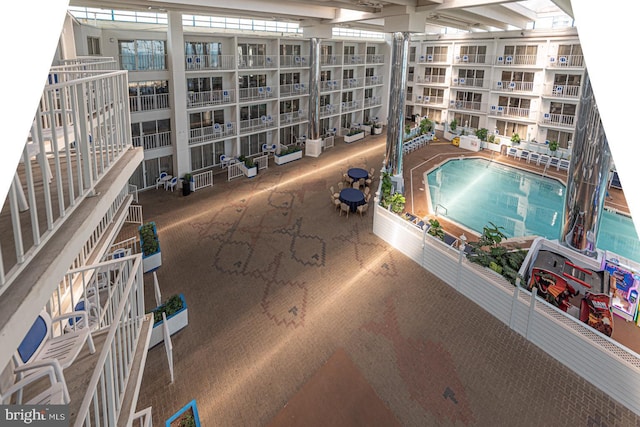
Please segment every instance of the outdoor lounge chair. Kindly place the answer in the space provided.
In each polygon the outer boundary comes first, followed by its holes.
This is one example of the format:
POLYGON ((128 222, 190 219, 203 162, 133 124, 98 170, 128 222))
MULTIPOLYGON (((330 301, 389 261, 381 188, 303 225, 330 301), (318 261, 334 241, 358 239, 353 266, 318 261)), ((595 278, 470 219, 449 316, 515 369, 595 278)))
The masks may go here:
POLYGON ((22 404, 22 394, 28 386, 48 375, 50 383, 48 387, 31 398, 24 404, 31 405, 65 405, 71 402, 67 386, 59 363, 55 360, 49 362, 39 362, 17 368, 15 372, 19 374, 22 378, 8 388, 2 393, 0 393, 0 404, 7 405, 12 403, 11 398, 16 395, 16 404, 22 404))

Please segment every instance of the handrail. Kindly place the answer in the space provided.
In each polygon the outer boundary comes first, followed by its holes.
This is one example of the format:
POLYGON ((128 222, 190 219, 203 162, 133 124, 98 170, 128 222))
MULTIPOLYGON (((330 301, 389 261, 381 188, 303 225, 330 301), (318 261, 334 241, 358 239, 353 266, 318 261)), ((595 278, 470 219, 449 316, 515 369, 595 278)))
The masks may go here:
POLYGON ((448 211, 446 207, 441 204, 437 204, 436 207, 435 211, 435 215, 437 216, 439 212, 439 208, 441 208, 441 210, 444 210, 444 214, 445 216, 448 215, 448 211))

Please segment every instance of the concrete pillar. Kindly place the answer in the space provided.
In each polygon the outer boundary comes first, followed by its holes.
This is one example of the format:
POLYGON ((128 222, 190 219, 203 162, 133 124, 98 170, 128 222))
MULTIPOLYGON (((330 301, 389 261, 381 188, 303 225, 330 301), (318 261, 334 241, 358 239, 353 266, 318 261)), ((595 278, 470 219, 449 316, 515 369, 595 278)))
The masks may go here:
POLYGON ((404 192, 404 182, 402 177, 403 171, 403 147, 406 93, 408 49, 410 33, 406 32, 395 32, 392 37, 391 68, 391 72, 389 92, 389 102, 387 136, 386 152, 384 164, 386 171, 391 174, 392 178, 396 184, 396 191, 400 192, 404 192))
POLYGON ((589 76, 586 72, 583 84, 570 164, 568 175, 564 220, 560 240, 564 244, 577 251, 590 256, 596 256, 596 239, 607 189, 611 159, 609 147, 590 82, 589 76))
POLYGON ((309 105, 308 110, 309 114, 308 129, 308 138, 314 140, 320 139, 319 122, 319 105, 320 83, 320 68, 321 64, 320 51, 320 46, 321 40, 315 37, 310 39, 310 63, 309 86, 309 105))
POLYGON ((181 177, 186 173, 191 171, 190 154, 190 150, 188 142, 189 132, 189 122, 186 110, 187 91, 185 73, 185 57, 184 38, 181 13, 173 11, 167 11, 168 23, 167 46, 169 70, 171 75, 170 86, 170 94, 172 109, 171 125, 174 133, 174 176, 181 177))

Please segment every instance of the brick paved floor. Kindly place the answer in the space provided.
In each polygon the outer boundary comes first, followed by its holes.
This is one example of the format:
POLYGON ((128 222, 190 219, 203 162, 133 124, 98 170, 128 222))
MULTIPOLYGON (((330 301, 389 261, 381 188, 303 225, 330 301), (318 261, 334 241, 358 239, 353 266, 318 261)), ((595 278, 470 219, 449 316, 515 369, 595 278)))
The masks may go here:
MULTIPOLYGON (((157 273, 163 296, 184 292, 189 308, 189 326, 173 336, 176 381, 171 385, 163 346, 150 349, 137 408, 153 406, 154 425, 163 425, 167 418, 191 400, 196 398, 203 426, 262 426, 268 424, 336 350, 342 347, 383 402, 404 426, 640 426, 640 418, 609 398, 418 265, 372 234, 372 214, 340 216, 330 203, 329 189, 349 166, 380 169, 384 154, 384 137, 370 137, 349 145, 340 142, 317 158, 310 157, 282 166, 272 165, 253 179, 240 178, 226 183, 226 175, 216 175, 214 186, 185 197, 158 189, 139 194, 145 220, 157 222, 164 262, 157 273)), ((152 275, 146 274, 146 306, 153 306, 152 275)), ((415 156, 429 156, 429 146, 415 156)))

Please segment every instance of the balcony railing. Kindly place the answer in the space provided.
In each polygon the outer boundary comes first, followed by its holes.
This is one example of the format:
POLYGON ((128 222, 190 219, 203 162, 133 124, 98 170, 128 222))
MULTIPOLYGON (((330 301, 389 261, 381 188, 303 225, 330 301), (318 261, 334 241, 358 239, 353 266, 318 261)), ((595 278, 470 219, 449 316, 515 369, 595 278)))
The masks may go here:
POLYGON ((185 71, 202 70, 231 70, 235 69, 235 55, 185 55, 185 71))
POLYGON ((247 120, 240 120, 240 133, 243 134, 266 129, 275 128, 276 124, 271 115, 269 115, 247 120))
POLYGON ((414 82, 418 83, 423 84, 443 84, 447 81, 446 80, 445 76, 441 76, 436 75, 432 76, 415 76, 414 82))
POLYGON ((120 54, 120 67, 122 70, 135 71, 152 71, 167 70, 167 54, 140 53, 136 54, 120 54))
POLYGON ((458 55, 454 58, 454 64, 468 64, 466 63, 475 64, 485 64, 489 55, 483 54, 462 54, 458 55))
POLYGON ((162 109, 166 109, 170 108, 169 103, 169 93, 164 93, 162 94, 147 95, 131 96, 129 97, 130 111, 133 112, 146 111, 162 109))
POLYGON ((498 106, 495 111, 499 115, 509 117, 530 119, 532 115, 530 108, 524 108, 504 106, 498 106))
POLYGON ((271 68, 277 66, 276 61, 277 56, 273 55, 242 55, 238 57, 238 69, 250 69, 271 68))
POLYGON ((534 84, 533 82, 526 82, 504 81, 496 81, 496 90, 501 91, 509 91, 528 92, 532 92, 534 84))
POLYGON ((329 116, 334 114, 338 114, 338 107, 332 104, 328 104, 326 105, 320 106, 319 110, 319 114, 321 118, 329 116))
POLYGON ((484 82, 486 81, 482 78, 454 78, 453 81, 453 85, 455 86, 468 87, 480 87, 480 88, 484 87, 484 82))
POLYGON ((347 89, 348 88, 354 88, 363 87, 364 85, 364 78, 346 78, 348 79, 343 79, 343 88, 347 89))
POLYGON ((223 124, 216 123, 211 126, 196 128, 190 130, 189 140, 189 144, 193 144, 217 140, 233 136, 236 134, 236 130, 235 122, 228 122, 223 124))
POLYGON ((537 61, 537 55, 498 55, 496 58, 496 65, 536 65, 537 61))
POLYGON ((482 109, 483 103, 474 101, 452 100, 451 100, 450 104, 451 108, 462 110, 464 110, 481 111, 482 109))
POLYGON ((577 85, 566 85, 554 84, 552 85, 547 85, 545 88, 545 95, 557 97, 562 98, 577 98, 580 96, 581 86, 577 85))
POLYGON ((309 66, 309 56, 293 55, 281 55, 279 61, 280 59, 280 68, 300 68, 309 66))
POLYGON ((346 112, 355 110, 361 108, 361 103, 358 101, 346 101, 341 103, 341 108, 342 112, 346 112))
POLYGON ((375 75, 373 76, 367 76, 365 79, 365 86, 383 85, 383 76, 381 75, 375 75))
POLYGON ((370 107, 377 106, 381 105, 382 101, 382 98, 378 96, 372 96, 374 97, 369 97, 364 99, 364 107, 370 107))
POLYGON ((320 90, 321 92, 332 91, 340 90, 341 88, 341 81, 335 80, 329 80, 325 81, 321 81, 320 84, 320 90))
POLYGON ((366 57, 366 63, 369 64, 383 64, 384 62, 384 55, 380 54, 367 54, 366 57))
POLYGON ((93 194, 94 187, 119 159, 131 146, 130 120, 128 96, 128 80, 126 71, 61 71, 59 66, 53 74, 58 76, 58 83, 46 84, 25 148, 8 194, 8 202, 0 217, 11 218, 13 233, 13 243, 10 237, 0 244, 0 293, 27 264, 44 244, 61 226, 65 220, 86 197, 93 194), (87 77, 72 79, 80 74, 87 77))
POLYGON ((300 110, 296 112, 288 112, 280 114, 280 122, 281 126, 302 122, 307 120, 307 116, 305 114, 303 110, 300 110))
POLYGON ((239 102, 272 98, 275 96, 274 92, 271 86, 265 86, 263 87, 243 88, 239 89, 239 102))
POLYGON ((166 131, 158 133, 146 135, 132 137, 132 142, 135 147, 142 147, 146 150, 159 149, 157 148, 167 147, 172 145, 171 136, 171 131, 166 131))
POLYGON ((309 89, 307 85, 303 83, 296 83, 292 84, 288 84, 280 85, 279 89, 280 93, 280 97, 296 96, 305 95, 309 93, 309 89))
POLYGON ((423 54, 418 56, 418 63, 437 63, 448 62, 448 54, 423 54))
POLYGON ((558 114, 552 113, 544 113, 542 121, 545 124, 556 125, 554 126, 575 127, 575 116, 571 115, 558 114))
POLYGON ((358 65, 363 64, 366 59, 366 55, 356 54, 352 54, 354 55, 344 55, 343 58, 343 64, 346 65, 358 65))
POLYGON ((235 102, 235 89, 224 89, 222 90, 218 90, 195 92, 189 92, 187 96, 187 108, 199 107, 213 105, 221 105, 235 102))
POLYGON ((549 56, 548 61, 549 67, 576 67, 580 68, 584 67, 584 59, 583 55, 556 55, 554 56, 549 56))
MULTIPOLYGON (((83 56, 70 59, 62 60, 63 65, 50 68, 52 72, 57 71, 67 71, 66 77, 71 76, 70 71, 94 71, 103 70, 101 71, 117 70, 118 66, 116 60, 111 57, 102 57, 83 56)), ((78 76, 72 79, 80 78, 78 76)))
POLYGON ((341 65, 342 63, 342 58, 341 56, 333 55, 323 55, 325 56, 321 56, 321 65, 324 66, 341 65))

